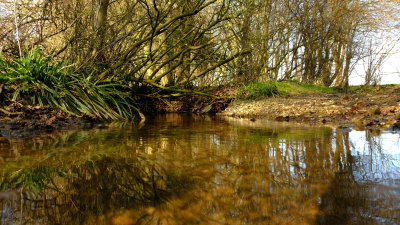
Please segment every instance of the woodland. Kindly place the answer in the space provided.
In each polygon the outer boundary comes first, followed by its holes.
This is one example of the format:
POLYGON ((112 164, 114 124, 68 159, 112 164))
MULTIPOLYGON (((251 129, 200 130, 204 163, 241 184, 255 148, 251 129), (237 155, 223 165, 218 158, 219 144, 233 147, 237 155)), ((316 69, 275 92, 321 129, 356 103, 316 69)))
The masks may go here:
POLYGON ((13 115, 11 104, 19 104, 41 107, 48 106, 72 115, 84 115, 107 120, 122 120, 134 117, 142 117, 142 103, 154 99, 168 99, 191 95, 200 95, 218 99, 211 90, 229 86, 236 87, 246 84, 261 82, 291 81, 345 89, 349 88, 349 78, 356 66, 363 61, 364 70, 363 77, 365 85, 379 84, 379 72, 384 61, 398 44, 399 14, 400 1, 396 0, 285 0, 125 0, 0 0, 0 109, 3 114, 13 115))

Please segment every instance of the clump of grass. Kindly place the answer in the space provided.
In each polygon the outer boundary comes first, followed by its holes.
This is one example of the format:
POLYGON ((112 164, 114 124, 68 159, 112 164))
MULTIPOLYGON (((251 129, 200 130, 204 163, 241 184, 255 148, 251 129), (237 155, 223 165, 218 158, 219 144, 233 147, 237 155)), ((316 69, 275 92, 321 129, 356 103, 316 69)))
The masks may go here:
POLYGON ((54 62, 51 56, 44 55, 40 48, 36 48, 29 52, 26 56, 7 62, 0 58, 0 85, 4 85, 11 101, 26 102, 29 104, 49 105, 54 108, 61 110, 73 115, 78 115, 85 114, 96 118, 112 120, 119 120, 131 117, 137 110, 133 105, 134 101, 125 90, 128 90, 122 83, 116 82, 110 82, 104 83, 90 75, 73 74, 63 62, 54 62))
POLYGON ((277 86, 275 82, 271 82, 263 83, 255 82, 257 83, 253 83, 247 84, 241 87, 237 95, 237 98, 242 99, 256 99, 264 97, 270 97, 275 96, 279 94, 277 86))

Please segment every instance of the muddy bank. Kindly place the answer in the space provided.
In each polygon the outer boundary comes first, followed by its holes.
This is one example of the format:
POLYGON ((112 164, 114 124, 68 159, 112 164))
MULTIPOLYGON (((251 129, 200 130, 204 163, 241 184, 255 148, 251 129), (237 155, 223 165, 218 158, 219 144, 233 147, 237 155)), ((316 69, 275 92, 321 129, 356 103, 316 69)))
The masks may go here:
POLYGON ((165 98, 143 98, 139 100, 141 110, 146 114, 169 113, 217 113, 221 112, 227 108, 232 102, 233 98, 226 96, 231 96, 236 91, 234 88, 224 87, 219 87, 214 90, 206 92, 216 97, 212 97, 200 95, 191 95, 175 97, 165 98))
POLYGON ((63 112, 52 109, 50 107, 30 106, 24 106, 17 103, 0 108, 0 137, 13 138, 27 138, 36 136, 41 134, 46 133, 71 129, 87 129, 105 126, 100 121, 87 116, 71 116, 63 112))
POLYGON ((372 94, 310 94, 296 95, 281 97, 276 97, 258 100, 237 100, 228 106, 229 107, 219 114, 221 115, 239 118, 245 118, 252 119, 263 118, 280 121, 293 121, 313 123, 332 123, 341 126, 354 126, 358 128, 367 128, 386 129, 392 127, 400 127, 400 89, 396 89, 388 92, 372 94))
MULTIPOLYGON (((0 137, 15 138, 27 138, 36 136, 45 133, 52 133, 56 131, 75 129, 80 129, 103 128, 107 126, 107 121, 103 121, 87 116, 71 116, 64 112, 48 107, 25 105, 18 103, 11 103, 11 104, 0 106, 0 137)), ((226 108, 232 100, 231 98, 216 98, 198 95, 188 95, 190 96, 173 97, 164 99, 152 98, 144 98, 139 100, 139 106, 145 115, 165 113, 215 113, 220 112, 226 108)), ((226 89, 219 89, 211 93, 217 96, 227 96, 226 89)))
MULTIPOLYGON (((345 127, 352 127, 363 129, 385 129, 389 128, 399 130, 400 124, 400 88, 389 91, 371 94, 299 94, 255 100, 234 100, 228 97, 220 98, 214 98, 205 96, 193 95, 160 99, 152 98, 140 99, 140 107, 145 115, 164 113, 216 113, 220 115, 238 118, 246 118, 253 121, 260 118, 281 121, 290 121, 323 124, 327 123, 345 127)), ((31 137, 44 133, 51 133, 56 131, 72 129, 81 129, 102 128, 107 126, 105 123, 87 116, 75 117, 48 107, 32 106, 26 106, 16 103, 0 107, 0 137, 24 138, 31 137)), ((212 93, 217 96, 235 96, 236 88, 220 88, 212 93)))

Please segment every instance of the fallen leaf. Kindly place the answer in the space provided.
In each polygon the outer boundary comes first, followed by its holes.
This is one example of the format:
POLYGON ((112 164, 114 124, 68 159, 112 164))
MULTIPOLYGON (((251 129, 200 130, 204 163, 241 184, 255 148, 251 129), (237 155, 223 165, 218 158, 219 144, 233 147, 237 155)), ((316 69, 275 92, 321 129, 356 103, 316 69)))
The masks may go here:
POLYGON ((47 126, 52 124, 56 119, 58 117, 54 116, 50 118, 44 123, 47 125, 47 126))

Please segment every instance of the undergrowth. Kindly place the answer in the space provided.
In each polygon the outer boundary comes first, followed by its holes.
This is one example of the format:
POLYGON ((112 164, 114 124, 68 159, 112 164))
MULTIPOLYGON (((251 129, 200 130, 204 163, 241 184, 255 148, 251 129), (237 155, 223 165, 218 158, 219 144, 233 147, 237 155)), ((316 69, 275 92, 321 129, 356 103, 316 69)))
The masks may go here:
POLYGON ((237 98, 242 99, 256 99, 264 97, 270 97, 278 95, 279 93, 276 83, 276 82, 261 83, 257 82, 255 83, 250 83, 242 86, 239 91, 237 95, 237 98))
POLYGON ((72 73, 70 69, 62 62, 54 62, 51 56, 46 56, 38 47, 29 52, 26 56, 7 62, 0 57, 0 86, 2 98, 6 98, 10 101, 42 106, 49 105, 54 108, 58 109, 73 115, 80 115, 85 114, 95 118, 110 120, 121 120, 131 117, 138 109, 133 106, 134 102, 127 92, 127 87, 120 82, 108 82, 104 83, 92 76, 72 73))

